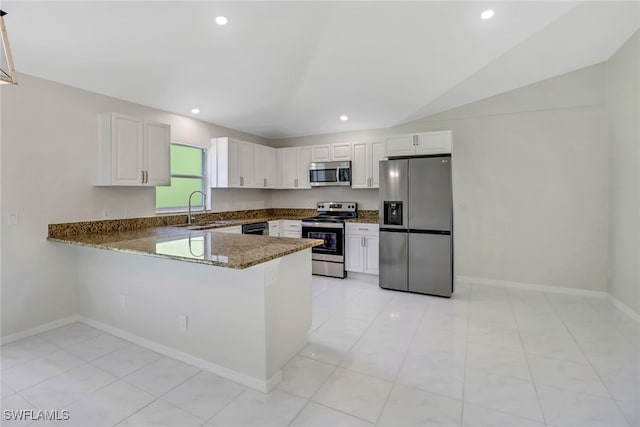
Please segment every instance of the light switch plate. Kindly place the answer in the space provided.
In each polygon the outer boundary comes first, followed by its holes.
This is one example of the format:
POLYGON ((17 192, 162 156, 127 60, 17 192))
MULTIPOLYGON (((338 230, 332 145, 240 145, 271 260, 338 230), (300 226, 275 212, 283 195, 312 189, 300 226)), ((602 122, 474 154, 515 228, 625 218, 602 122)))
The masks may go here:
POLYGON ((179 329, 184 332, 186 332, 188 329, 188 316, 186 315, 180 315, 178 316, 179 324, 179 329))

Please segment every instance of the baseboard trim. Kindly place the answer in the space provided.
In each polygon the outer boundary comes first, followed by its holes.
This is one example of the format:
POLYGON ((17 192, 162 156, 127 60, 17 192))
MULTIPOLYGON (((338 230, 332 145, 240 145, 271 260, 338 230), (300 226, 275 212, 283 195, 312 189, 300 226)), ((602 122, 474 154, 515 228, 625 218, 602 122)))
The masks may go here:
POLYGON ((243 374, 191 355, 187 353, 139 336, 126 331, 84 316, 79 316, 78 321, 101 330, 105 332, 123 339, 163 355, 192 365, 209 372, 246 386, 261 392, 267 393, 274 389, 276 385, 280 383, 282 379, 282 373, 280 370, 275 374, 265 381, 243 374))
POLYGON ((70 324, 75 322, 80 321, 80 316, 76 315, 71 316, 67 317, 53 321, 16 333, 2 337, 0 340, 1 345, 3 345, 25 338, 35 335, 70 324))
POLYGON ((355 279, 358 280, 374 284, 379 287, 379 275, 370 274, 357 272, 349 272, 351 271, 347 272, 347 278, 355 279))
POLYGON ((609 293, 608 292, 607 297, 612 304, 613 305, 633 320, 640 323, 640 314, 624 303, 609 293))
POLYGON ((494 279, 465 276, 456 276, 456 282, 473 284, 474 285, 481 285, 498 286, 510 288, 562 294, 596 298, 606 298, 608 294, 603 291, 595 291, 579 289, 559 287, 547 285, 527 283, 494 279))

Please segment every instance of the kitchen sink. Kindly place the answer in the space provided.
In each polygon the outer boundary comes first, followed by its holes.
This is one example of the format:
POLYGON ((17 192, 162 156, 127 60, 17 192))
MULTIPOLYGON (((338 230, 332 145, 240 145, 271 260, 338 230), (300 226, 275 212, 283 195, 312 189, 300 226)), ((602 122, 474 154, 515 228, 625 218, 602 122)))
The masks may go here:
POLYGON ((176 227, 182 227, 186 228, 190 230, 202 230, 212 228, 216 228, 222 226, 229 225, 233 225, 237 223, 237 220, 219 220, 221 221, 216 221, 204 223, 200 223, 184 224, 176 225, 176 227))

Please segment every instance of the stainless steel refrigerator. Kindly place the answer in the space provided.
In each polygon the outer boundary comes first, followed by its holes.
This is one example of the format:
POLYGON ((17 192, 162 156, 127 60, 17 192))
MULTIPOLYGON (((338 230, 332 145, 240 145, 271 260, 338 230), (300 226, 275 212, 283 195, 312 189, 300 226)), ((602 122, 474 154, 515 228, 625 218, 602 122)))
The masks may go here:
POLYGON ((379 279, 381 288, 450 297, 453 291, 453 238, 451 160, 450 155, 419 158, 395 159, 380 162, 380 201, 379 279))

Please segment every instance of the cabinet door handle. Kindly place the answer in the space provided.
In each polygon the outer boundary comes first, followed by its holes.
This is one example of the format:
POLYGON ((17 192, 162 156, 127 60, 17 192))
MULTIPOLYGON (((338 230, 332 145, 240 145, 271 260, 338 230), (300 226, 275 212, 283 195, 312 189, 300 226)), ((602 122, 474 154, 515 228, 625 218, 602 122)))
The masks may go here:
POLYGON ((363 231, 370 231, 366 228, 358 228, 358 230, 363 231))
POLYGON ((244 179, 241 175, 240 180, 240 186, 244 186, 244 179))
POLYGON ((141 170, 141 184, 144 184, 144 179, 145 175, 144 174, 144 170, 141 170))
POLYGON ((148 170, 146 170, 145 173, 145 183, 148 183, 148 170))
POLYGON ((297 187, 298 187, 298 178, 295 178, 295 181, 294 186, 297 187))
POLYGON ((263 186, 266 187, 267 187, 267 179, 265 178, 263 179, 264 183, 263 186))

